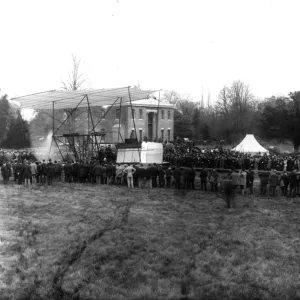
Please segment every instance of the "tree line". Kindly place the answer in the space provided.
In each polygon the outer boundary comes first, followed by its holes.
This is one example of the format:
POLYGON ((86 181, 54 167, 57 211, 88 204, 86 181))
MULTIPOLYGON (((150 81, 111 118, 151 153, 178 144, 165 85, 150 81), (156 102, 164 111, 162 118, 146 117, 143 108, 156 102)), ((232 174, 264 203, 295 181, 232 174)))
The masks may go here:
MULTIPOLYGON (((212 105, 204 107, 201 101, 195 101, 188 95, 182 95, 175 91, 165 91, 162 98, 163 102, 173 104, 175 108, 174 115, 174 137, 186 137, 193 140, 225 140, 230 143, 236 142, 248 134, 252 133, 259 138, 266 140, 274 139, 280 142, 286 140, 292 141, 295 150, 298 150, 300 143, 300 91, 291 92, 288 96, 273 96, 260 101, 252 94, 248 85, 239 80, 233 82, 231 86, 225 86, 221 89, 216 102, 212 105)), ((52 113, 45 111, 37 111, 34 118, 29 122, 25 121, 21 115, 20 109, 10 104, 7 95, 0 97, 0 148, 23 148, 31 146, 29 134, 33 137, 46 136, 52 128, 52 113)), ((81 129, 87 126, 88 119, 86 109, 79 109, 74 116, 76 122, 66 123, 64 130, 74 132, 75 128, 67 128, 74 124, 81 129)), ((62 110, 55 113, 55 127, 62 123, 68 115, 68 111, 62 110)), ((91 112, 96 118, 101 112, 101 108, 94 107, 91 112)))
POLYGON ((231 86, 225 86, 221 89, 216 102, 212 105, 204 107, 200 101, 195 101, 187 95, 182 95, 174 91, 168 91, 163 94, 162 101, 175 105, 174 122, 174 137, 185 137, 194 140, 225 140, 230 143, 237 142, 247 134, 253 134, 257 137, 268 141, 272 139, 280 142, 286 140, 292 141, 295 151, 298 151, 300 143, 300 91, 291 92, 288 96, 273 96, 260 101, 252 94, 248 85, 239 80, 232 82, 231 86))

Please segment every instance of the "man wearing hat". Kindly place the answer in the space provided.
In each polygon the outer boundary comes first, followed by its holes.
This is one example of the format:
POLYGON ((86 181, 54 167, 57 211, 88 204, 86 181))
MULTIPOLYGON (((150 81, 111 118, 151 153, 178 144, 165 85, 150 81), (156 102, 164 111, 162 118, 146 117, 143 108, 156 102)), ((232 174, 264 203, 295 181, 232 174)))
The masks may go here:
POLYGON ((31 176, 30 183, 33 184, 31 183, 36 183, 36 182, 37 166, 35 162, 31 161, 30 165, 31 171, 31 176))

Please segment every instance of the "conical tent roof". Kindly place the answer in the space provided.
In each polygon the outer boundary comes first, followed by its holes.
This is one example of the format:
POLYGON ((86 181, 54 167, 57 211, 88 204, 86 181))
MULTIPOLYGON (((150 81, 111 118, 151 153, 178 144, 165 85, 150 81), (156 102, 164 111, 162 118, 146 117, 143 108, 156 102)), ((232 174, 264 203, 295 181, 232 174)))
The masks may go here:
POLYGON ((239 144, 234 148, 231 150, 234 151, 248 153, 254 154, 257 153, 268 153, 270 152, 260 145, 256 139, 253 134, 247 134, 244 138, 240 144, 239 144))

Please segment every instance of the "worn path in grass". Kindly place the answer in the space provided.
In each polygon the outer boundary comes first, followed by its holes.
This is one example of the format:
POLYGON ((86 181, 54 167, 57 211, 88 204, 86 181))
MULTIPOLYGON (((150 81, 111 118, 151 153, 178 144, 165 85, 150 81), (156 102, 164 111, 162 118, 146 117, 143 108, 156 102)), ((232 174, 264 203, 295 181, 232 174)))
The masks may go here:
POLYGON ((238 197, 236 210, 228 210, 222 200, 213 194, 196 191, 188 192, 161 189, 145 190, 138 189, 128 190, 124 187, 97 187, 90 185, 59 185, 55 187, 41 187, 31 190, 21 189, 11 186, 0 188, 0 231, 1 251, 0 255, 1 287, 9 299, 24 299, 24 295, 30 294, 32 299, 48 298, 53 288, 52 280, 60 265, 65 262, 64 258, 89 239, 92 234, 103 228, 109 228, 101 237, 88 244, 78 256, 67 268, 63 276, 61 288, 67 295, 77 294, 82 299, 106 299, 110 297, 114 299, 178 299, 184 295, 192 299, 240 299, 244 297, 252 299, 288 299, 300 297, 300 218, 300 204, 296 201, 279 197, 274 198, 238 197), (120 227, 106 227, 119 218, 118 209, 126 204, 128 200, 132 202, 127 221, 120 227))

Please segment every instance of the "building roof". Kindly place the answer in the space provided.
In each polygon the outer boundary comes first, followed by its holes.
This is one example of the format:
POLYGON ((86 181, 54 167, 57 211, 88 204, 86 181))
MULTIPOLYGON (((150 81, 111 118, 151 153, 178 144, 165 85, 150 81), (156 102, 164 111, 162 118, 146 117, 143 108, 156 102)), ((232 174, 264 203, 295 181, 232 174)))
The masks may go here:
MULTIPOLYGON (((174 106, 173 104, 163 103, 163 102, 153 98, 147 98, 149 99, 144 99, 133 101, 132 100, 132 105, 134 106, 153 107, 158 108, 156 107, 170 108, 174 108, 174 106)), ((129 106, 130 104, 130 102, 126 102, 122 104, 125 106, 129 106)))
POLYGON ((121 87, 123 88, 103 89, 84 90, 76 91, 59 91, 55 90, 38 93, 15 98, 11 99, 20 102, 21 108, 42 109, 64 109, 69 108, 73 109, 79 107, 96 106, 113 105, 119 103, 122 98, 122 103, 144 99, 146 99, 156 91, 147 90, 143 90, 127 87, 121 87))

